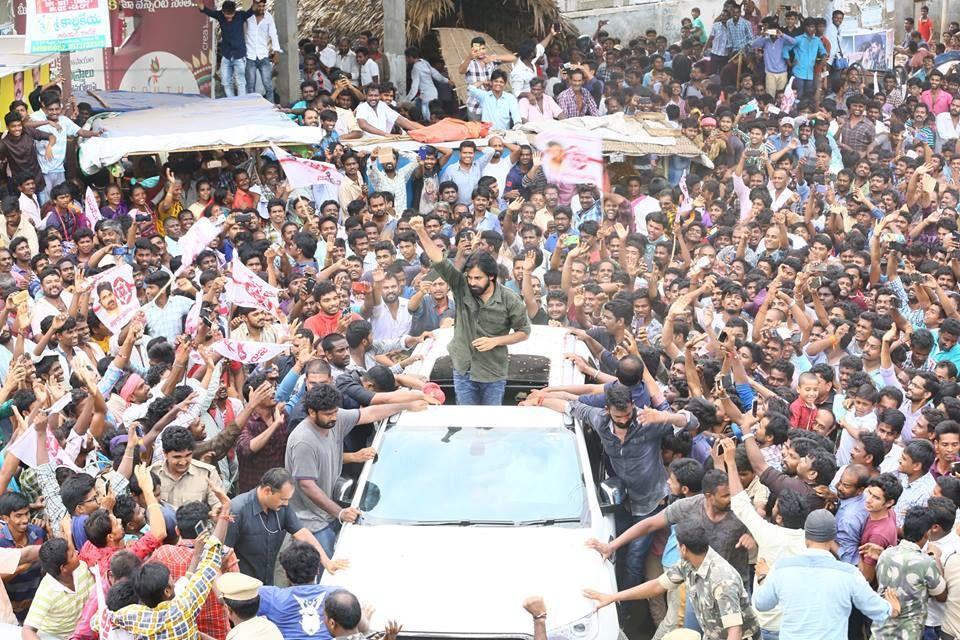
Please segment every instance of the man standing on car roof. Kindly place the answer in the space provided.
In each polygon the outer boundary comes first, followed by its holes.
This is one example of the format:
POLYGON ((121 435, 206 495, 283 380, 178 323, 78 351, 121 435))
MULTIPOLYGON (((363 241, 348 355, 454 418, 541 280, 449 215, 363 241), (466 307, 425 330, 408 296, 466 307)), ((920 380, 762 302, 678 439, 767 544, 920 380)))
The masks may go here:
POLYGON ((410 219, 410 226, 417 234, 424 252, 431 260, 433 269, 447 282, 454 297, 456 312, 453 337, 448 347, 454 370, 454 388, 458 405, 501 405, 505 389, 508 366, 507 346, 528 339, 531 328, 523 300, 515 293, 497 283, 498 266, 495 258, 484 251, 476 251, 468 256, 461 270, 451 260, 444 257, 443 250, 436 245, 425 229, 422 217, 417 216, 410 219))

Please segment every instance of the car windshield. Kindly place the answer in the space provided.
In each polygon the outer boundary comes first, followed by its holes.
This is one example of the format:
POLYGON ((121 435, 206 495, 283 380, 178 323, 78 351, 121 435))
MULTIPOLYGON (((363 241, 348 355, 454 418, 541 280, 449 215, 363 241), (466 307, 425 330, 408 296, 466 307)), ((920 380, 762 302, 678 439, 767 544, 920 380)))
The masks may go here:
POLYGON ((586 519, 587 502, 574 431, 564 428, 481 428, 393 427, 386 433, 365 487, 360 504, 364 523, 494 525, 579 523, 586 519))

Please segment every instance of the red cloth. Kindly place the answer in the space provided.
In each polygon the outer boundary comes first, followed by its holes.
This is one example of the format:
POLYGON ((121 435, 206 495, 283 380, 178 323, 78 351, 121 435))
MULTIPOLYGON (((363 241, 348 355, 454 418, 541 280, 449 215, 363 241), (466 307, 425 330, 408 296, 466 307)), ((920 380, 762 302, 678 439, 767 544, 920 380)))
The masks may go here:
POLYGON ((492 125, 486 122, 468 122, 453 118, 445 118, 435 124, 419 129, 409 131, 408 135, 416 141, 427 144, 457 141, 486 137, 492 125))
POLYGON ((790 421, 791 425, 797 428, 807 430, 813 430, 817 411, 817 407, 807 407, 799 397, 790 405, 790 421))
MULTIPOLYGON (((225 606, 218 601, 217 595, 212 589, 200 609, 197 619, 198 630, 218 640, 225 640, 230 628, 225 606)), ((192 559, 194 549, 193 545, 194 541, 181 539, 176 545, 164 545, 157 549, 151 558, 151 562, 157 562, 167 567, 174 582, 185 575, 192 559)), ((235 554, 232 550, 228 555, 224 556, 222 572, 239 572, 239 565, 235 554)))
MULTIPOLYGON (((878 545, 883 549, 896 545, 898 539, 897 535, 896 516, 893 508, 891 507, 886 518, 879 520, 867 519, 861 537, 861 545, 868 543, 873 543, 878 545)), ((862 556, 864 563, 868 565, 876 565, 877 561, 868 556, 862 556)))

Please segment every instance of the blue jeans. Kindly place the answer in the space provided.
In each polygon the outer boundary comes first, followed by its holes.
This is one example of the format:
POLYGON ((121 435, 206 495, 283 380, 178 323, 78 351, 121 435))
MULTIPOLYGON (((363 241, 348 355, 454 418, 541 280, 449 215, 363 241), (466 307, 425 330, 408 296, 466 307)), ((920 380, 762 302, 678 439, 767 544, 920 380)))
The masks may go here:
POLYGON ((761 629, 761 640, 779 640, 779 631, 772 631, 761 629))
POLYGON ((259 74, 264 90, 264 96, 269 102, 274 102, 274 92, 272 82, 272 72, 273 66, 269 58, 257 59, 259 60, 246 59, 245 73, 246 87, 246 92, 249 94, 256 93, 257 89, 256 85, 257 75, 259 74))
POLYGON ((328 558, 332 558, 337 537, 341 527, 340 523, 335 520, 322 530, 312 533, 320 544, 328 558))
POLYGON ((43 173, 45 184, 44 190, 37 194, 39 203, 41 206, 50 200, 51 190, 56 186, 65 182, 65 172, 63 171, 43 173))
POLYGON ((487 383, 475 382, 470 379, 469 375, 454 371, 454 388, 457 405, 477 405, 498 406, 502 403, 506 384, 506 379, 487 383))
POLYGON ((937 627, 925 626, 924 631, 922 636, 922 640, 939 640, 940 636, 941 627, 937 627))
POLYGON ((816 88, 815 84, 818 79, 809 79, 811 80, 795 78, 795 86, 797 99, 801 99, 808 96, 813 96, 816 88))
MULTIPOLYGON (((627 546, 619 552, 625 568, 623 589, 628 589, 643 583, 645 578, 645 558, 652 544, 655 532, 630 541, 627 546)), ((618 510, 615 515, 615 522, 618 536, 637 523, 659 512, 664 507, 659 507, 652 512, 643 516, 636 516, 623 509, 618 510)))
POLYGON ((417 109, 421 112, 422 117, 422 121, 425 125, 430 123, 430 114, 429 101, 423 100, 420 98, 415 99, 415 105, 417 109))
POLYGON ((220 74, 223 87, 226 96, 229 97, 246 94, 246 58, 231 59, 223 57, 221 61, 220 74))

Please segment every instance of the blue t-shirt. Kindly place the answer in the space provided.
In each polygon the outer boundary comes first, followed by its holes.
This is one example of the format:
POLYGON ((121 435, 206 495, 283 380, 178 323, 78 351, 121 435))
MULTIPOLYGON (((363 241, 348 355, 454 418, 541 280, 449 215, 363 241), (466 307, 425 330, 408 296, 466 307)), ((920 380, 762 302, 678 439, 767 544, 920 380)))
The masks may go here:
POLYGON ((283 588, 272 586, 264 586, 259 589, 260 603, 258 615, 264 616, 276 625, 286 640, 332 640, 324 621, 323 601, 327 593, 337 591, 339 588, 315 584, 283 588))

